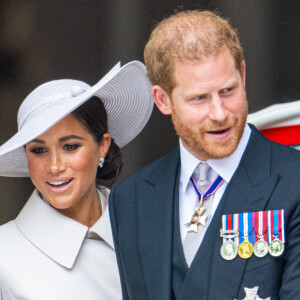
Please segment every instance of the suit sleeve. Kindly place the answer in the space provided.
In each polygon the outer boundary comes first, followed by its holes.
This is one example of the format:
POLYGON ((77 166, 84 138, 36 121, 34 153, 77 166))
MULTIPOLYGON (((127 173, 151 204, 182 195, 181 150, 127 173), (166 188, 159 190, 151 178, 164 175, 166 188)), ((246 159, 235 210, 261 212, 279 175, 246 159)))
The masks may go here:
POLYGON ((125 300, 129 300, 129 298, 126 283, 121 257, 118 242, 119 238, 118 237, 118 228, 117 221, 115 213, 114 205, 115 205, 114 199, 115 185, 110 192, 109 201, 109 209, 111 224, 114 242, 116 256, 118 265, 121 284, 122 290, 122 299, 125 300))

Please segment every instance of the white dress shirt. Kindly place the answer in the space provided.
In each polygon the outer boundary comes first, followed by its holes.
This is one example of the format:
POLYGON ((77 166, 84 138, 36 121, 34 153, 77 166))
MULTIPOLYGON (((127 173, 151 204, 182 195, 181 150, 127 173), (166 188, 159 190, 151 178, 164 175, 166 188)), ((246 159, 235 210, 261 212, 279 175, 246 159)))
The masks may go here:
POLYGON ((122 299, 119 275, 115 256, 107 203, 109 189, 102 188, 98 189, 103 213, 101 217, 90 229, 86 226, 57 212, 49 203, 41 198, 36 189, 16 219, 0 227, 0 281, 15 299, 46 300, 77 300, 122 299))
MULTIPOLYGON (((182 244, 189 229, 188 225, 185 225, 195 211, 195 204, 197 199, 197 195, 191 182, 190 178, 194 173, 197 178, 198 169, 196 168, 201 161, 190 153, 183 145, 183 144, 180 138, 180 149, 181 167, 179 191, 179 209, 180 229, 182 244)), ((236 150, 229 156, 223 159, 213 159, 207 160, 208 165, 212 168, 208 175, 210 181, 213 182, 219 174, 224 180, 223 182, 214 195, 211 217, 211 220, 227 186, 239 164, 250 137, 251 130, 248 124, 246 124, 242 137, 236 150)))

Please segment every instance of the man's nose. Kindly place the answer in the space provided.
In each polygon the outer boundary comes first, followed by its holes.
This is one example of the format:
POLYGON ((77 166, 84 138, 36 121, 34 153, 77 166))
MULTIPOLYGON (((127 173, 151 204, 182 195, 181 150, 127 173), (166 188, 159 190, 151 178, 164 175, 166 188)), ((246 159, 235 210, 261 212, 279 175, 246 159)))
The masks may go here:
POLYGON ((211 100, 210 107, 209 115, 210 119, 215 121, 218 122, 222 122, 226 120, 228 116, 228 112, 224 104, 224 100, 218 95, 214 96, 213 96, 211 100))

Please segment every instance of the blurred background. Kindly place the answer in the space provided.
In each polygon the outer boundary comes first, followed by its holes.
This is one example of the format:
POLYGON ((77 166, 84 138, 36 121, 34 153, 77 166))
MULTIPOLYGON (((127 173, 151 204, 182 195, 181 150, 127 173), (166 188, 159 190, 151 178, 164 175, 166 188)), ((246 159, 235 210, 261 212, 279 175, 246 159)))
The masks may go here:
MULTIPOLYGON (((124 64, 132 60, 143 60, 143 48, 155 24, 175 11, 190 9, 201 9, 217 10, 221 16, 228 18, 237 29, 244 49, 247 69, 247 90, 250 113, 276 103, 287 102, 300 99, 300 90, 298 80, 300 76, 300 24, 299 20, 300 4, 299 0, 253 0, 249 1, 231 0, 208 1, 204 0, 87 0, 0 0, 0 144, 2 144, 17 131, 16 117, 19 106, 24 99, 35 87, 49 80, 64 78, 79 79, 93 85, 120 60, 124 64)), ((123 149, 124 168, 119 180, 177 147, 178 142, 169 117, 164 116, 155 108, 152 117, 143 132, 132 142, 123 149)), ((34 188, 28 178, 8 178, 0 177, 1 198, 0 203, 0 225, 15 218, 34 188)))

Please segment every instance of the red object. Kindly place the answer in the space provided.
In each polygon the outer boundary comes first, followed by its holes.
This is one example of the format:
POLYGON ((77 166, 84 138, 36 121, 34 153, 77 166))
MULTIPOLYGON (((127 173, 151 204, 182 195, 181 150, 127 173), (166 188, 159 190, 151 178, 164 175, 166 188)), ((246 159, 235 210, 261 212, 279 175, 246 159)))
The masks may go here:
POLYGON ((291 146, 294 145, 299 145, 300 143, 300 125, 290 125, 292 126, 287 126, 272 128, 261 130, 261 133, 267 138, 275 142, 282 144, 291 146))
POLYGON ((262 216, 262 223, 263 224, 259 225, 259 212, 254 212, 254 232, 255 230, 254 234, 255 242, 260 240, 261 239, 257 236, 260 234, 259 230, 259 226, 262 226, 261 231, 263 232, 261 232, 264 237, 264 239, 268 244, 268 237, 267 230, 268 232, 267 221, 267 211, 263 211, 261 212, 262 216))

